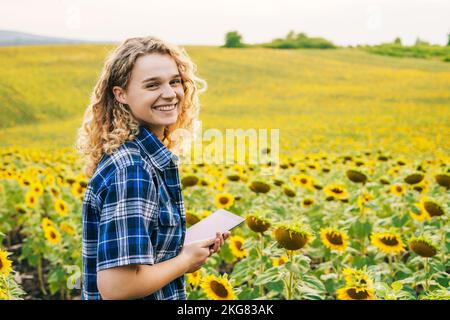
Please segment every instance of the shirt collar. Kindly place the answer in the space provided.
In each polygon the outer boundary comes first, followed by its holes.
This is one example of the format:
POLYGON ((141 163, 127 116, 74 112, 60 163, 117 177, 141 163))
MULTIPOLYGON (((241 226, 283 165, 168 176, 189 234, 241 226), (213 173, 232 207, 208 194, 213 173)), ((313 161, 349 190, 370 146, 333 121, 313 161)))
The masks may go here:
POLYGON ((136 141, 141 148, 145 151, 154 165, 162 172, 169 164, 171 160, 176 164, 178 164, 178 157, 169 150, 150 130, 145 127, 141 125, 139 128, 139 133, 136 137, 136 141))

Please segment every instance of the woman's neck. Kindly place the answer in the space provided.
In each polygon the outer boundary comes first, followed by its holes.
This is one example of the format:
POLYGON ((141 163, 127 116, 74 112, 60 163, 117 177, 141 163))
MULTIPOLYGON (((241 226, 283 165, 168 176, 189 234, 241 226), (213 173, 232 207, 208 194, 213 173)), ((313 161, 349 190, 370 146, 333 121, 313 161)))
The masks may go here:
POLYGON ((153 126, 146 124, 145 127, 149 130, 162 142, 164 138, 164 126, 153 126))

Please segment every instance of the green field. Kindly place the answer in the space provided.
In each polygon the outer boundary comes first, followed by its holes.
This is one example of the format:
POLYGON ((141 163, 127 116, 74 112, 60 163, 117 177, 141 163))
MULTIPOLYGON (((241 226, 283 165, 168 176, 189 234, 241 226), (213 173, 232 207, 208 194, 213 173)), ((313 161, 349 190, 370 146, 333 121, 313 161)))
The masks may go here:
MULTIPOLYGON (((198 67, 199 75, 209 83, 208 91, 201 96, 203 127, 228 128, 281 128, 281 142, 284 149, 300 149, 308 151, 337 151, 372 148, 386 148, 396 152, 411 154, 431 154, 439 150, 445 152, 449 150, 450 100, 450 64, 440 61, 390 57, 374 55, 358 49, 314 50, 281 50, 257 48, 235 49, 196 46, 185 48, 198 67)), ((0 122, 0 138, 2 146, 41 147, 71 147, 91 92, 103 64, 103 60, 112 47, 101 45, 59 45, 51 46, 0 47, 0 103, 3 118, 0 122)))

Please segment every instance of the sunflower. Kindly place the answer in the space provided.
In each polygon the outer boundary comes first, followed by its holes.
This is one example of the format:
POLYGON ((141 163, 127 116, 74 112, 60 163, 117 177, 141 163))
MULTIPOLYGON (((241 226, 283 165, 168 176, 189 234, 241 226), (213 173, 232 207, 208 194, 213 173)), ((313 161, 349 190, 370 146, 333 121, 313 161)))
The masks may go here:
POLYGON ((239 259, 245 258, 247 256, 247 252, 243 247, 245 240, 243 237, 239 236, 231 236, 229 242, 229 247, 233 256, 239 259))
POLYGON ((405 246, 401 238, 397 233, 391 232, 382 232, 378 233, 372 233, 371 238, 371 243, 381 251, 385 253, 398 253, 405 250, 404 249, 405 246))
POLYGON ((450 188, 450 175, 448 174, 439 174, 435 176, 435 180, 439 185, 448 189, 450 188))
POLYGON ((425 176, 423 174, 419 173, 412 173, 414 174, 410 174, 404 178, 404 182, 408 183, 406 184, 414 185, 419 183, 423 180, 425 176))
POLYGON ((305 198, 301 201, 301 205, 303 208, 307 208, 313 205, 315 201, 314 200, 313 198, 305 198))
POLYGON ((358 206, 361 211, 364 210, 370 211, 370 208, 368 208, 364 207, 364 205, 374 199, 374 197, 371 193, 367 192, 364 192, 358 196, 357 203, 358 206))
POLYGON ((68 213, 69 209, 69 208, 66 202, 59 198, 55 200, 54 205, 55 211, 62 217, 66 215, 68 213))
POLYGON ((275 259, 272 259, 272 265, 275 266, 281 266, 285 264, 288 260, 288 257, 284 255, 280 257, 275 259))
POLYGON ((75 235, 75 229, 71 225, 66 222, 61 222, 60 225, 60 229, 64 232, 72 236, 75 235))
POLYGON ((294 197, 296 196, 296 192, 293 190, 287 187, 284 187, 283 189, 283 193, 288 197, 294 197))
POLYGON ((44 191, 44 188, 40 182, 36 182, 32 184, 30 190, 31 188, 31 191, 35 193, 35 194, 39 196, 43 195, 44 191))
POLYGON ((67 177, 65 180, 65 182, 69 184, 69 185, 73 185, 76 181, 76 178, 72 177, 67 177))
POLYGON ((50 192, 54 198, 59 198, 60 196, 60 192, 58 188, 52 185, 51 187, 50 185, 50 192))
POLYGON ((236 182, 240 180, 241 179, 239 175, 237 174, 230 174, 229 176, 228 174, 226 178, 230 181, 235 182, 236 182))
POLYGON ((20 214, 24 214, 27 213, 27 210, 23 205, 17 204, 16 203, 15 208, 16 212, 20 214))
POLYGON ((397 176, 397 175, 399 172, 401 168, 398 166, 394 166, 390 168, 389 168, 387 173, 391 176, 393 177, 397 176))
POLYGON ((428 239, 424 237, 413 237, 408 241, 410 249, 414 252, 420 256, 428 258, 436 255, 438 250, 436 246, 428 239))
POLYGON ((347 178, 351 181, 356 183, 360 183, 365 184, 367 181, 367 176, 363 173, 359 171, 355 170, 347 170, 346 173, 347 178))
POLYGON ((413 206, 412 210, 409 211, 409 213, 412 219, 416 221, 431 220, 431 218, 427 212, 427 211, 422 209, 420 206, 421 205, 417 203, 413 206))
POLYGON ((72 186, 71 190, 73 195, 78 198, 82 198, 83 195, 86 189, 77 182, 76 182, 72 184, 72 186))
POLYGON ((251 214, 246 217, 246 223, 247 225, 252 231, 262 233, 266 231, 271 225, 271 223, 266 219, 258 214, 251 214))
POLYGON ((344 185, 340 184, 332 183, 334 184, 327 185, 324 189, 325 194, 333 199, 344 200, 348 199, 348 193, 344 185))
POLYGON ((423 181, 417 184, 411 185, 411 189, 418 192, 422 194, 426 194, 428 192, 429 188, 429 184, 428 180, 424 179, 423 181))
POLYGON ((402 196, 406 191, 407 190, 405 186, 401 184, 393 184, 395 185, 391 185, 389 189, 389 192, 396 196, 402 196))
POLYGON ((50 186, 55 184, 56 180, 53 174, 47 174, 43 181, 43 185, 46 186, 50 186))
POLYGON ((274 236, 280 247, 284 248, 291 251, 299 250, 305 246, 310 242, 312 235, 306 230, 299 225, 295 224, 289 225, 291 224, 281 224, 273 232, 274 236))
POLYGON ((33 208, 35 208, 38 201, 38 196, 32 191, 28 191, 25 197, 25 202, 28 207, 32 209, 33 208))
POLYGON ((304 187, 310 189, 312 189, 314 185, 314 181, 313 177, 302 174, 298 175, 292 175, 290 178, 291 181, 294 185, 304 187))
POLYGON ((190 210, 187 210, 186 213, 186 223, 189 225, 193 225, 197 223, 201 220, 201 217, 196 213, 190 210))
POLYGON ((30 186, 32 182, 31 183, 31 178, 24 176, 22 177, 18 177, 18 179, 19 183, 23 186, 30 186))
POLYGON ((223 191, 224 188, 227 182, 227 180, 225 179, 220 179, 219 181, 215 183, 214 188, 218 190, 219 191, 223 191))
POLYGON ((202 280, 201 285, 202 288, 205 292, 208 298, 214 300, 235 300, 235 295, 233 291, 233 288, 230 283, 228 279, 227 275, 220 276, 210 275, 202 280))
POLYGON ((227 209, 231 207, 234 203, 234 196, 229 193, 220 193, 215 196, 215 204, 217 208, 227 209))
POLYGON ((188 284, 194 288, 196 288, 201 282, 202 278, 200 269, 188 274, 187 275, 187 280, 188 284))
POLYGON ((365 287, 347 287, 347 286, 337 290, 336 295, 337 293, 337 299, 342 300, 371 300, 375 299, 374 289, 365 287))
POLYGON ((47 240, 51 245, 55 245, 59 243, 61 239, 61 236, 59 232, 56 228, 52 227, 47 227, 44 231, 45 237, 47 240))
POLYGON ((270 191, 271 187, 270 185, 262 181, 252 181, 249 186, 250 190, 256 193, 267 193, 270 191))
POLYGON ((188 188, 186 187, 191 187, 197 185, 199 181, 199 178, 195 175, 190 175, 186 176, 181 179, 181 183, 183 187, 188 188))
POLYGON ((348 244, 348 235, 344 232, 337 230, 333 228, 322 228, 320 231, 323 244, 328 248, 334 250, 341 251, 345 251, 346 248, 348 244))
POLYGON ((430 199, 423 197, 425 198, 422 198, 419 204, 421 210, 426 212, 431 218, 444 215, 445 212, 439 204, 435 202, 430 199))
POLYGON ((8 259, 7 254, 8 256, 7 252, 0 249, 0 274, 7 276, 10 272, 11 271, 11 267, 12 261, 8 259))
POLYGON ((365 271, 366 270, 365 268, 361 269, 344 268, 342 272, 343 276, 344 274, 344 279, 346 283, 346 286, 357 286, 359 287, 364 286, 371 287, 373 286, 373 282, 369 277, 365 271))
POLYGON ((54 223, 49 219, 50 218, 44 217, 42 220, 41 224, 42 228, 44 231, 48 228, 55 228, 55 227, 54 223))

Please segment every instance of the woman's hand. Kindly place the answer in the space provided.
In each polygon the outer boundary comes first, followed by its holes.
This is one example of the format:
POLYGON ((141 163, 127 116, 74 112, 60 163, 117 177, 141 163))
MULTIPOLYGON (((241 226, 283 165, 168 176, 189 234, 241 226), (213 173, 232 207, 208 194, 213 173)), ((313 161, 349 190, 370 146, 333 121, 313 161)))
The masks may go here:
POLYGON ((191 262, 188 269, 187 273, 191 273, 199 270, 209 257, 214 253, 220 252, 220 248, 224 243, 225 240, 230 237, 230 232, 228 231, 222 234, 221 232, 216 232, 216 238, 204 241, 200 241, 184 246, 180 254, 181 255, 190 255, 189 261, 191 262), (206 250, 206 257, 204 254, 202 250, 206 250))
POLYGON ((215 243, 218 239, 210 239, 206 240, 202 240, 193 242, 184 246, 183 247, 179 255, 179 258, 186 262, 187 268, 187 273, 193 272, 197 270, 205 263, 207 259, 210 255, 210 249, 215 243))
POLYGON ((223 245, 225 240, 230 237, 230 233, 231 232, 227 231, 226 232, 222 234, 221 232, 216 232, 216 238, 214 243, 210 248, 210 255, 212 255, 214 253, 220 252, 220 247, 223 245))

